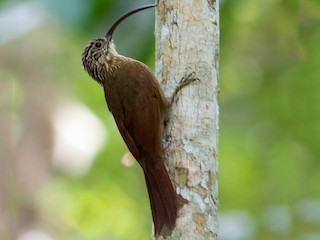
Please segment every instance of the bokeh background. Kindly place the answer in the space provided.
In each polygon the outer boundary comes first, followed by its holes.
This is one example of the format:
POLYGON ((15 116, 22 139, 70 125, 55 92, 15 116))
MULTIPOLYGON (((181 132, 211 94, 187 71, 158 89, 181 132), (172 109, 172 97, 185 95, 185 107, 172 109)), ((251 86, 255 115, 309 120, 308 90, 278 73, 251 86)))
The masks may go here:
MULTIPOLYGON (((151 215, 142 173, 137 163, 128 168, 121 160, 126 148, 106 107, 102 88, 81 69, 81 52, 90 39, 102 35, 122 13, 152 1, 98 0, 67 0, 63 1, 47 0, 0 0, 0 240, 51 240, 56 239, 95 240, 150 239, 151 229, 151 215)), ((225 240, 320 240, 320 2, 316 0, 221 0, 220 106, 219 183, 220 211, 220 239, 225 240)), ((120 53, 141 60, 154 69, 154 11, 150 10, 130 17, 114 33, 114 40, 120 53)))

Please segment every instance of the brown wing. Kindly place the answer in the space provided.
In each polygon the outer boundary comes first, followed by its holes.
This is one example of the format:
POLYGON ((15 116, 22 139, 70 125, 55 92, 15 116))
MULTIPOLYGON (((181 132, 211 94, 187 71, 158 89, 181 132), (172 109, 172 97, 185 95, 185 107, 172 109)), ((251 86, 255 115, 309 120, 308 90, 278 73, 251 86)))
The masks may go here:
POLYGON ((151 71, 143 64, 134 60, 130 60, 117 69, 122 69, 114 71, 114 80, 108 82, 104 85, 105 89, 105 94, 109 109, 112 113, 114 117, 119 130, 130 151, 137 160, 139 161, 142 155, 149 159, 157 156, 161 156, 162 149, 160 140, 161 128, 162 93, 151 71))
POLYGON ((132 60, 121 63, 117 70, 113 70, 113 75, 104 82, 105 94, 109 109, 112 113, 114 117, 119 130, 130 151, 140 164, 143 169, 148 190, 154 224, 155 235, 159 234, 165 225, 171 230, 174 226, 177 214, 177 201, 176 194, 168 174, 162 160, 162 150, 160 137, 162 124, 161 119, 162 112, 165 107, 167 102, 164 98, 161 90, 157 83, 155 78, 150 70, 143 64, 132 60))

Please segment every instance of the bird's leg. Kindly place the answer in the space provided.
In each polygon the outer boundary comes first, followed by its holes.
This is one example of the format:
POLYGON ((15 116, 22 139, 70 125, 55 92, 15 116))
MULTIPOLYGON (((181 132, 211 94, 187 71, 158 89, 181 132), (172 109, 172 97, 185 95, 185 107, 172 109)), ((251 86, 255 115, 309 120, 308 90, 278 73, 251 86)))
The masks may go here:
POLYGON ((184 87, 197 80, 200 81, 200 79, 195 77, 195 72, 193 72, 188 75, 182 78, 182 79, 176 87, 174 92, 170 99, 170 104, 171 106, 174 102, 177 96, 177 95, 184 87))
POLYGON ((184 87, 197 80, 201 81, 200 80, 200 79, 195 77, 195 72, 193 72, 188 75, 182 78, 182 79, 176 87, 172 95, 169 99, 165 97, 162 91, 161 92, 162 107, 161 110, 165 112, 170 108, 176 99, 177 95, 184 87))

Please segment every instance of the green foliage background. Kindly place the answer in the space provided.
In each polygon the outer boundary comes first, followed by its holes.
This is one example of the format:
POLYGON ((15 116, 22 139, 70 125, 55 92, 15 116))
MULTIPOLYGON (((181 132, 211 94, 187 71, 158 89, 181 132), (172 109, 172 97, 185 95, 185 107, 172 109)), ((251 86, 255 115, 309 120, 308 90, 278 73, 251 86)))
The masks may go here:
MULTIPOLYGON (((221 0, 221 13, 220 92, 219 195, 221 217, 229 213, 241 212, 250 217, 252 228, 248 236, 228 239, 297 239, 305 240, 320 239, 320 209, 314 208, 312 212, 303 209, 308 209, 308 203, 313 202, 320 208, 320 67, 320 2, 316 0, 266 0, 262 1, 246 0, 221 0), (285 214, 272 216, 270 220, 285 225, 280 229, 271 225, 268 213, 270 209, 285 209, 285 214)), ((52 103, 65 101, 71 96, 89 107, 104 124, 109 133, 107 142, 87 173, 77 179, 56 170, 36 197, 37 221, 55 239, 150 239, 151 217, 142 173, 137 164, 132 168, 125 168, 119 161, 126 150, 105 104, 102 88, 88 77, 81 67, 81 53, 88 40, 104 34, 113 21, 123 13, 137 6, 150 3, 150 1, 73 0, 61 1, 48 0, 42 1, 2 1, 0 5, 2 13, 11 6, 22 4, 40 4, 47 15, 43 25, 9 41, 0 43, 2 64, 0 71, 11 79, 13 88, 22 89, 23 74, 34 74, 42 77, 42 91, 50 93, 52 103), (17 67, 30 64, 27 59, 21 59, 16 49, 24 49, 32 58, 36 71, 32 73, 17 67)), ((153 67, 154 57, 153 11, 130 17, 117 29, 114 39, 120 53, 137 59, 153 67)), ((24 98, 17 94, 11 101, 7 110, 23 120, 24 98)), ((3 79, 0 74, 0 84, 3 79)))

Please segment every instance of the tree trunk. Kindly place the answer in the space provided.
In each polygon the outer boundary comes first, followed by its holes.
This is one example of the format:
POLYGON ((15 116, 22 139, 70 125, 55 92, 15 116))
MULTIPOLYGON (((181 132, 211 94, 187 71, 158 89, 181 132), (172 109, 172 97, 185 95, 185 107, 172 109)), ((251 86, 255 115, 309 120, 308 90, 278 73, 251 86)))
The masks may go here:
POLYGON ((167 117, 164 132, 164 159, 170 175, 180 199, 181 206, 175 228, 169 237, 160 236, 156 239, 181 239, 186 240, 217 239, 218 225, 217 211, 218 205, 218 184, 217 180, 218 174, 217 148, 218 138, 218 82, 219 40, 219 1, 211 0, 191 0, 187 1, 173 0, 161 0, 157 2, 156 21, 156 75, 162 86, 167 97, 172 95, 175 88, 182 79, 193 73, 193 77, 199 79, 181 90, 167 117))

